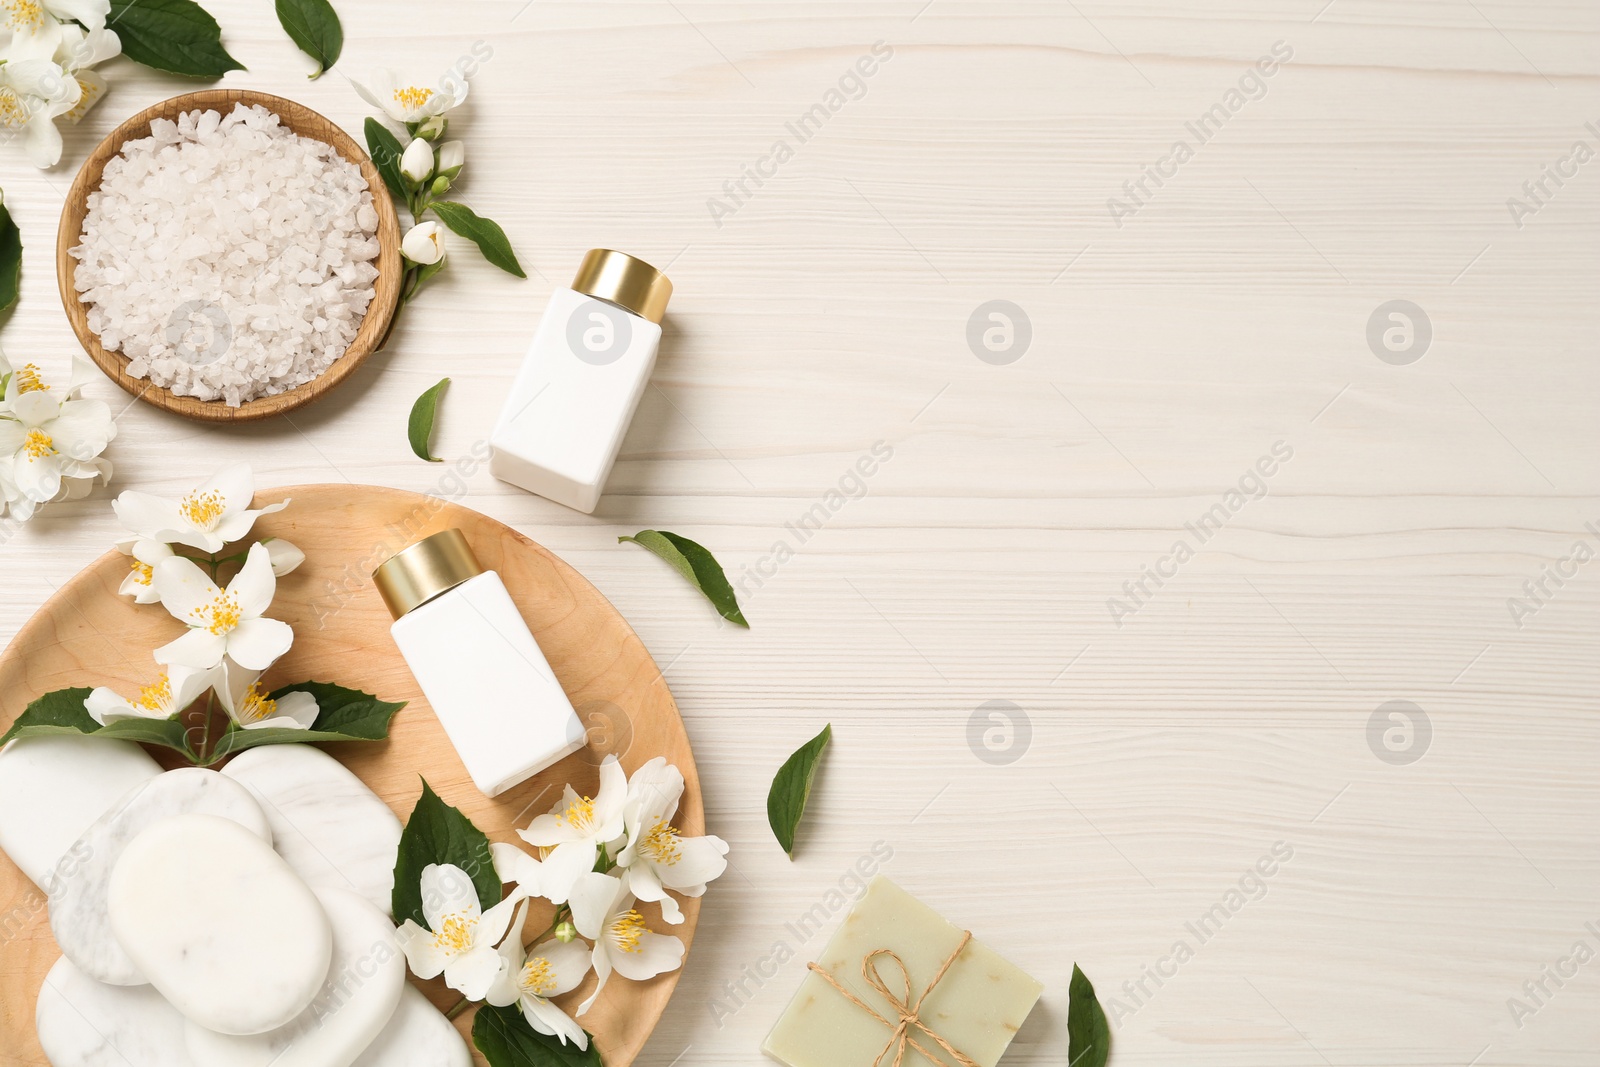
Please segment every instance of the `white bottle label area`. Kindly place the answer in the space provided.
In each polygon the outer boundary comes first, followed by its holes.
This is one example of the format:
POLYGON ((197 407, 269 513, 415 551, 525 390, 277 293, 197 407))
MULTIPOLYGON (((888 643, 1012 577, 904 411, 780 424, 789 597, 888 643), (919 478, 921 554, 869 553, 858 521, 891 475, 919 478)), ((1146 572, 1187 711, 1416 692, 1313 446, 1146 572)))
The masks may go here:
POLYGON ((593 511, 655 362, 662 327, 607 302, 563 287, 555 291, 491 437, 491 471, 496 477, 581 511, 593 511))
POLYGON ((586 732, 498 574, 488 570, 402 616, 392 627, 392 635, 477 787, 488 796, 496 796, 583 746, 586 732))

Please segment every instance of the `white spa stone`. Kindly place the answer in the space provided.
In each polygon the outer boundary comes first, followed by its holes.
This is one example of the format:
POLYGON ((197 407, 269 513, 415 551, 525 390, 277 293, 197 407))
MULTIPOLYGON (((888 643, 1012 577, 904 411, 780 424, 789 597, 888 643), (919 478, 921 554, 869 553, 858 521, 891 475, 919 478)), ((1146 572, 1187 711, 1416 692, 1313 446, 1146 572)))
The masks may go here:
POLYGON ((86 830, 130 789, 162 773, 160 767, 139 745, 130 742, 82 736, 64 735, 17 739, 0 751, 0 848, 47 896, 52 892, 51 876, 86 830))
POLYGON ((378 1039, 356 1060, 352 1067, 472 1067, 472 1057, 465 1040, 450 1021, 415 987, 407 984, 395 1015, 378 1039))
POLYGON ((315 895, 261 838, 232 821, 212 815, 187 814, 169 818, 147 829, 126 847, 112 874, 107 898, 113 934, 151 984, 189 1020, 222 1033, 257 1034, 286 1025, 313 1002, 329 973, 333 946, 331 922, 315 895))
POLYGON ((144 985, 145 975, 112 935, 107 906, 107 893, 112 873, 127 846, 148 828, 169 818, 188 813, 202 813, 230 820, 270 843, 270 830, 264 815, 246 788, 216 772, 192 767, 165 772, 133 788, 86 830, 73 848, 72 856, 81 858, 70 873, 63 871, 49 904, 51 929, 64 954, 91 978, 113 985, 144 985))
POLYGON ((90 979, 63 956, 50 970, 40 991, 36 1007, 36 1030, 41 1046, 53 1067, 194 1067, 184 1043, 184 1020, 154 988, 109 986, 90 979))
POLYGON ((261 746, 239 754, 221 772, 247 786, 267 816, 276 850, 310 886, 339 888, 357 892, 388 915, 392 909, 393 869, 403 826, 386 804, 338 760, 313 746, 301 744, 261 746))
MULTIPOLYGON (((216 1033, 190 1021, 185 1030, 190 1058, 205 1067, 350 1067, 392 1021, 406 986, 406 963, 388 917, 356 893, 336 888, 323 888, 316 892, 331 922, 334 935, 334 951, 327 977, 311 1004, 289 1024, 271 1032, 241 1037, 216 1033)), ((428 1060, 429 1067, 435 1067, 443 1061, 428 1060)))

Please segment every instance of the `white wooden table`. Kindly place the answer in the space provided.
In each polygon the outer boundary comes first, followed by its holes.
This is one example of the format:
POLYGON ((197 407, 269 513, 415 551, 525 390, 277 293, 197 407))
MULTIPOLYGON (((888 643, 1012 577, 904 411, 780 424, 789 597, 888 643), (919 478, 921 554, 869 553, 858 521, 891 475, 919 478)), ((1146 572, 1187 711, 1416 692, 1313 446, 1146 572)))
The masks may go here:
MULTIPOLYGON (((270 424, 218 430, 133 405, 121 417, 115 485, 176 494, 228 459, 249 459, 263 485, 345 480, 443 492, 515 525, 575 564, 627 614, 667 672, 696 742, 713 828, 732 842, 735 870, 714 887, 683 983, 641 1064, 747 1065, 823 939, 792 926, 884 841, 888 874, 1046 982, 1048 992, 1005 1061, 1009 1067, 1066 1063, 1066 980, 1079 961, 1117 1019, 1115 1065, 1594 1065, 1600 1040, 1600 959, 1553 983, 1578 941, 1600 953, 1599 563, 1565 565, 1576 541, 1600 551, 1596 434, 1600 162, 1566 163, 1575 141, 1599 147, 1600 20, 1592 0, 1019 2, 339 1, 349 42, 337 71, 315 83, 265 3, 207 0, 246 71, 223 83, 294 96, 356 132, 367 110, 343 78, 386 64, 432 78, 482 40, 492 48, 453 127, 469 144, 463 198, 505 225, 531 275, 517 282, 456 248, 457 263, 410 312, 399 341, 325 402, 270 424), (460 486, 408 452, 404 419, 414 396, 449 375, 437 451, 457 459, 482 437, 549 295, 591 246, 619 247, 666 267, 677 286, 660 363, 599 512, 587 518, 474 473, 460 486), (615 537, 644 527, 673 529, 711 546, 744 591, 751 632, 725 626, 662 564, 615 537), (829 720, 836 735, 793 863, 766 830, 764 792, 780 760, 829 720), (969 317, 996 299, 1024 310, 1032 338, 1000 353, 968 345, 969 317), (1395 299, 1422 308, 1432 339, 1378 358, 1368 320, 1395 299), (891 51, 802 142, 787 126, 821 102, 880 40, 891 51), (1558 565, 1570 574, 1519 621, 1507 602, 1558 565), (1570 173, 1537 204, 1522 189, 1559 164, 1570 173), (858 484, 848 473, 880 440, 893 454, 858 484), (1258 883, 1245 877, 1278 843, 1293 854, 1258 883), (1374 713, 1408 700, 1414 729, 1374 713), (1291 57, 1251 80, 1276 41, 1291 57), (1203 140, 1187 127, 1220 103, 1203 140)), ((63 368, 74 343, 54 292, 53 229, 74 166, 124 116, 189 86, 118 62, 110 95, 68 139, 63 166, 42 175, 8 152, 0 178, 27 245, 23 297, 0 337, 10 356, 63 368)), ((105 492, 47 510, 1 548, 0 632, 9 637, 52 590, 107 546, 117 532, 105 492)))

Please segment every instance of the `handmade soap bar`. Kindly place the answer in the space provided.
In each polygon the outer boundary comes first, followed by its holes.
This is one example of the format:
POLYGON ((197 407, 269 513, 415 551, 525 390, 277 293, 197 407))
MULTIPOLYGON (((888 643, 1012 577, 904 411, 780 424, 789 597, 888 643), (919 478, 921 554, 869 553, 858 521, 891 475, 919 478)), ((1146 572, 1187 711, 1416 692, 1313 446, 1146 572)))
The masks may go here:
POLYGON ((214 771, 192 767, 169 771, 133 788, 87 830, 73 848, 73 855, 83 857, 67 875, 65 871, 49 904, 51 929, 64 954, 91 978, 114 985, 140 985, 148 980, 112 935, 106 901, 112 872, 127 846, 146 829, 173 816, 188 813, 202 813, 231 820, 266 842, 272 840, 265 816, 246 788, 214 771))
POLYGON ((437 1010, 419 990, 407 983, 396 1013, 381 1035, 355 1062, 353 1067, 472 1067, 472 1056, 462 1036, 442 1013, 437 1010))
POLYGON ((248 787, 268 818, 276 851, 314 889, 329 887, 353 890, 387 914, 391 911, 393 875, 402 824, 385 803, 335 758, 309 744, 267 745, 247 750, 232 760, 221 772, 248 787))
POLYGON ((87 977, 64 956, 51 968, 40 991, 36 1007, 36 1029, 40 1045, 53 1067, 195 1067, 184 1044, 184 1018, 151 986, 126 987, 105 985, 87 977))
POLYGON ((954 1049, 981 1067, 994 1067, 1043 991, 1040 984, 881 875, 873 881, 834 934, 815 966, 843 987, 843 992, 813 968, 762 1046, 764 1053, 792 1067, 864 1067, 893 1062, 899 1042, 892 1042, 901 1004, 915 1010, 919 1022, 910 1026, 902 1067, 952 1067, 960 1062, 948 1049, 954 1049), (862 975, 866 960, 884 988, 878 989, 862 975))
POLYGON ((217 1033, 192 1022, 185 1029, 190 1058, 204 1067, 350 1067, 394 1018, 405 984, 406 964, 388 917, 357 894, 342 889, 326 888, 316 891, 333 927, 334 951, 326 979, 314 1000, 290 1024, 256 1036, 234 1036, 217 1033))
POLYGON ((185 814, 167 819, 146 830, 126 847, 111 876, 108 901, 112 932, 138 968, 182 1015, 210 1029, 235 1034, 257 1034, 286 1025, 310 1005, 329 975, 333 943, 330 921, 315 895, 263 840, 232 821, 210 815, 185 814))
MULTIPOLYGON (((161 769, 140 746, 129 742, 76 735, 19 738, 0 751, 0 848, 47 895, 51 893, 50 877, 85 831, 129 790, 161 773, 161 769)), ((69 874, 76 864, 73 860, 61 874, 69 874)))

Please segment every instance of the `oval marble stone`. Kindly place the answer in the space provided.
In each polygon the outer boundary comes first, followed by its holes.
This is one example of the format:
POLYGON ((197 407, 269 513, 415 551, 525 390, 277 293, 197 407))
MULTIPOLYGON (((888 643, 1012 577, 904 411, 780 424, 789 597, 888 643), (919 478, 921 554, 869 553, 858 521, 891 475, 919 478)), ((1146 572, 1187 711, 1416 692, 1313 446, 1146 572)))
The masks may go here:
POLYGON ((420 991, 408 984, 394 1016, 381 1035, 351 1067, 472 1067, 472 1056, 465 1040, 450 1021, 430 1003, 420 991))
POLYGON ((263 841, 271 842, 267 819, 246 788, 217 772, 193 767, 165 772, 133 788, 87 829, 72 849, 72 856, 81 858, 69 875, 59 878, 49 904, 51 929, 64 954, 91 978, 113 985, 145 984, 146 976, 112 935, 107 906, 107 892, 111 874, 128 845, 149 827, 179 814, 202 813, 230 820, 263 841))
POLYGON ((317 897, 261 838, 232 821, 212 815, 186 814, 169 818, 145 830, 126 847, 111 876, 107 897, 112 933, 147 979, 186 1019, 225 1034, 258 1034, 286 1025, 313 1002, 329 973, 333 944, 331 923, 317 897))
POLYGON ((53 1067, 196 1067, 188 1054, 184 1039, 185 1019, 151 986, 123 987, 95 982, 63 956, 50 970, 40 991, 36 1008, 36 1025, 39 1043, 53 1067))
POLYGON ((67 855, 86 830, 132 788, 161 774, 160 766, 138 745, 130 742, 77 735, 19 738, 0 750, 0 847, 23 872, 49 896, 53 891, 53 876, 64 860, 69 865, 60 872, 68 876, 76 866, 67 855))
MULTIPOLYGON (((194 1063, 213 1067, 350 1067, 391 1023, 406 987, 406 964, 389 917, 360 896, 344 889, 324 888, 316 891, 333 928, 334 946, 331 967, 314 1000, 295 1020, 277 1030, 252 1036, 233 1036, 217 1033, 191 1022, 186 1027, 187 1048, 194 1063)), ((439 1067, 444 1061, 429 1061, 430 1067, 439 1067)))
POLYGON ((394 867, 403 825, 386 804, 337 759, 308 744, 267 745, 243 751, 221 771, 246 786, 258 801, 270 825, 276 850, 312 888, 333 887, 357 892, 387 914, 391 914, 394 867))

